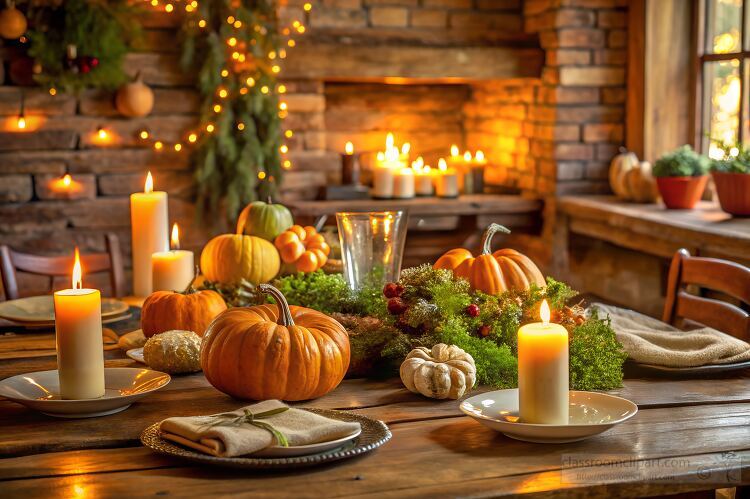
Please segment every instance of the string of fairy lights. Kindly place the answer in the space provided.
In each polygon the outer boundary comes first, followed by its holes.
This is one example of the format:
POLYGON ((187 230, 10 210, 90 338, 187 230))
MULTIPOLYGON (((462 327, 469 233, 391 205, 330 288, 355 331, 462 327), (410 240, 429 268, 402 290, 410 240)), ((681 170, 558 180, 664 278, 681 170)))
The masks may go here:
MULTIPOLYGON (((271 64, 271 72, 277 75, 282 72, 278 60, 287 58, 287 50, 295 47, 297 43, 294 37, 306 33, 306 26, 298 19, 293 21, 291 25, 283 28, 281 32, 284 47, 276 51, 271 51, 266 55, 271 64)), ((149 130, 144 128, 138 132, 138 136, 142 142, 150 142, 152 148, 158 152, 171 149, 175 152, 185 151, 185 146, 181 141, 169 142, 154 136, 149 130)), ((164 2, 159 0, 143 0, 154 9, 160 9, 170 14, 177 11, 176 5, 183 3, 185 12, 192 13, 197 11, 199 5, 197 0, 181 2, 177 0, 164 2)), ((234 49, 231 54, 231 59, 237 63, 244 63, 248 56, 239 45, 237 37, 229 36, 224 41, 229 49, 234 49)), ((217 127, 214 123, 208 123, 203 129, 190 131, 184 136, 188 144, 195 144, 199 139, 199 133, 213 133, 217 127)), ((222 102, 230 96, 226 88, 220 87, 216 95, 217 99, 212 108, 215 114, 219 115, 224 108, 222 102)), ((292 168, 292 161, 286 156, 289 151, 289 146, 283 141, 279 149, 282 156, 282 167, 287 170, 292 168)), ((280 95, 286 94, 288 88, 283 84, 278 84, 275 89, 263 84, 259 91, 264 94, 275 91, 280 95)), ((247 94, 250 88, 256 87, 256 80, 251 76, 247 76, 244 86, 238 90, 241 95, 247 94)), ((288 104, 281 98, 279 104, 279 118, 283 120, 288 116, 288 104)), ((237 29, 242 28, 242 21, 230 15, 226 18, 227 23, 237 29)), ((284 138, 291 139, 294 135, 293 130, 287 128, 284 132, 284 138)), ((204 28, 208 25, 206 19, 198 19, 198 28, 204 28)), ((312 4, 308 2, 303 4, 303 11, 308 12, 312 11, 312 4)), ((223 78, 228 78, 230 69, 224 67, 220 73, 223 78)), ((238 130, 244 130, 246 124, 239 121, 236 125, 238 130)), ((258 174, 258 179, 263 180, 267 174, 261 170, 258 174)))

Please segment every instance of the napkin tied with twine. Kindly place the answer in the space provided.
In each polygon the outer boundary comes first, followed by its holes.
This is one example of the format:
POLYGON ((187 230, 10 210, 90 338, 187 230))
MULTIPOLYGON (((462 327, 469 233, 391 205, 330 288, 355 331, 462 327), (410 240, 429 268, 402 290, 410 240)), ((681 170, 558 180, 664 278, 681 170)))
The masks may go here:
POLYGON ((159 425, 162 437, 204 453, 219 457, 232 457, 251 454, 271 446, 299 446, 336 440, 353 434, 360 429, 359 423, 335 420, 305 410, 292 408, 277 400, 268 400, 230 412, 206 416, 174 417, 165 420, 159 425))
POLYGON ((600 317, 609 315, 611 325, 629 358, 638 363, 678 368, 685 367, 695 367, 713 364, 726 364, 746 361, 750 360, 750 344, 709 327, 685 331, 681 330, 661 321, 634 311, 594 302, 588 309, 589 315, 595 310, 601 311, 600 317))

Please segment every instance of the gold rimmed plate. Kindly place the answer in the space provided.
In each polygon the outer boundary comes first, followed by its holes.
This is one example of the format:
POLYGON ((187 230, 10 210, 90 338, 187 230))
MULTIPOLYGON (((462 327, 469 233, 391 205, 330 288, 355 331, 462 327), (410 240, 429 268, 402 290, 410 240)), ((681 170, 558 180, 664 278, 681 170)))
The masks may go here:
POLYGON ((30 408, 51 416, 63 418, 85 418, 109 415, 127 409, 132 403, 165 386, 170 382, 171 378, 167 373, 139 368, 105 368, 105 396, 94 399, 66 400, 60 398, 58 371, 54 370, 36 372, 17 375, 0 381, 0 395, 30 408))
MULTIPOLYGON (((25 325, 42 326, 54 324, 54 304, 52 295, 46 295, 42 296, 36 296, 7 301, 0 303, 0 318, 25 325)), ((102 306, 102 319, 105 320, 126 315, 129 309, 128 304, 119 300, 111 298, 102 298, 101 302, 102 306)))
POLYGON ((141 435, 143 445, 159 453, 196 462, 218 466, 247 469, 292 469, 313 466, 355 457, 372 451, 381 446, 391 439, 391 432, 383 422, 346 411, 306 408, 305 410, 333 419, 360 423, 361 431, 359 435, 347 437, 339 441, 285 449, 277 448, 267 449, 263 454, 266 458, 256 454, 240 457, 215 457, 186 448, 161 437, 159 427, 160 423, 156 423, 146 428, 141 435))

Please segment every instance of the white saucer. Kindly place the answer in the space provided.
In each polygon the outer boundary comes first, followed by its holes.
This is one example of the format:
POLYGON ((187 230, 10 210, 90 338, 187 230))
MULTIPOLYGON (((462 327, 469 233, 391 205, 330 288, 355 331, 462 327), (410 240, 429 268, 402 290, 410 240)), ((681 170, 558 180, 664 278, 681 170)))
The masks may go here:
POLYGON ((275 458, 295 457, 312 455, 340 448, 356 439, 362 432, 361 428, 354 433, 348 436, 335 440, 307 445, 286 447, 276 446, 270 447, 255 453, 251 457, 275 458))
POLYGON ((634 416, 638 410, 637 405, 626 399, 598 392, 569 391, 569 425, 526 424, 518 421, 518 389, 509 389, 485 393, 468 398, 460 404, 460 409, 466 414, 481 423, 514 439, 538 443, 562 443, 578 441, 602 433, 615 425, 623 422, 634 416))
POLYGON ((105 368, 105 395, 99 399, 64 400, 59 397, 59 382, 57 370, 42 371, 17 375, 0 381, 0 395, 50 416, 65 418, 84 418, 108 415, 124 410, 137 400, 167 385, 171 379, 168 374, 147 369, 131 368, 105 368))

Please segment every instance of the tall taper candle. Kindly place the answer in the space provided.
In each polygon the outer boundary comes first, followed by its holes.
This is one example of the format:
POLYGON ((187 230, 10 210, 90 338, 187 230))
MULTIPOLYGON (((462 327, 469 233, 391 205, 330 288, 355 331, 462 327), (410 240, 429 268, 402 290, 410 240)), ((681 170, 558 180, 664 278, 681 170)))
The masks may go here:
POLYGON ((520 423, 568 425, 569 409, 569 359, 567 330, 559 324, 550 323, 550 309, 545 299, 539 311, 543 322, 524 325, 518 330, 518 369, 519 409, 520 423))
POLYGON ((99 398, 105 394, 103 348, 101 314, 101 301, 99 289, 82 289, 82 270, 78 251, 76 247, 72 281, 72 288, 54 292, 54 304, 57 358, 60 394, 63 399, 88 399, 99 398))
POLYGON ((133 286, 135 295, 141 297, 148 296, 152 291, 152 253, 168 251, 168 198, 166 192, 158 191, 153 191, 153 179, 149 171, 143 193, 133 193, 130 198, 131 206, 131 219, 133 266, 133 286))

